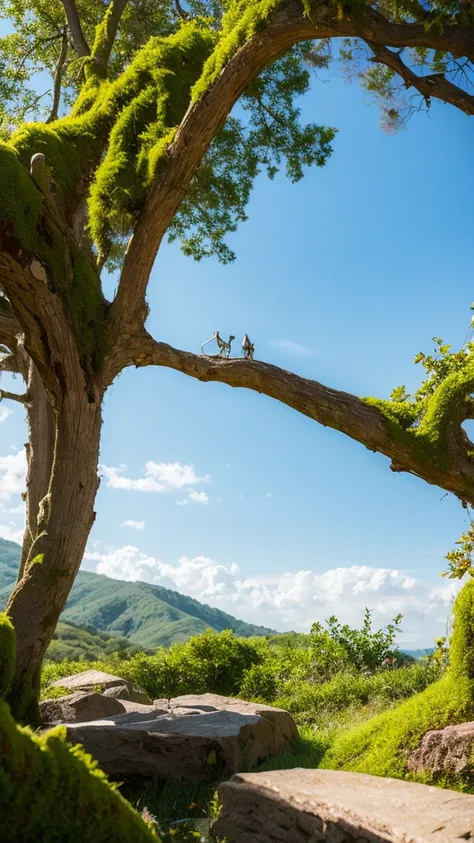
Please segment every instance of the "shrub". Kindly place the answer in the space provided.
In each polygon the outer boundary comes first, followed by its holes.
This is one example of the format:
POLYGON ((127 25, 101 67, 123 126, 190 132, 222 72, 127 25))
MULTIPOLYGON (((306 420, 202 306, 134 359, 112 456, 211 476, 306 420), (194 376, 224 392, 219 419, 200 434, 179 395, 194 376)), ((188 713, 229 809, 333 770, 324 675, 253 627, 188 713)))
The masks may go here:
MULTIPOLYGON (((337 769, 343 769, 383 776, 410 778, 407 766, 408 755, 420 744, 423 735, 428 731, 474 719, 474 580, 469 582, 459 594, 454 607, 454 628, 451 643, 451 666, 447 674, 440 680, 402 704, 340 735, 324 756, 322 766, 337 769)), ((473 789, 473 784, 468 773, 464 779, 461 775, 449 782, 444 778, 443 782, 432 779, 433 783, 441 783, 463 789, 473 789)), ((428 775, 423 775, 422 781, 430 780, 428 775)))

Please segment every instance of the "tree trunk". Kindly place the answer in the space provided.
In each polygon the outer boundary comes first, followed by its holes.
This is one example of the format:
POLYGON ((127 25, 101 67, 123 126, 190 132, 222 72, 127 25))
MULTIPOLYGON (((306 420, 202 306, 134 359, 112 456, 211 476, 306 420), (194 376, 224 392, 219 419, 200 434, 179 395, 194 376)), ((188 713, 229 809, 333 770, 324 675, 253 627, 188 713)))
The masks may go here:
MULTIPOLYGON (((39 503, 35 538, 31 541, 25 561, 23 574, 8 602, 7 609, 15 628, 17 639, 16 671, 8 699, 15 717, 24 722, 34 723, 39 722, 38 700, 42 662, 82 560, 88 537, 95 518, 94 502, 99 483, 97 471, 101 425, 101 394, 93 402, 85 390, 69 390, 62 401, 61 408, 56 414, 54 456, 48 492, 39 503)), ((36 502, 38 484, 32 484, 27 491, 36 502)), ((30 457, 30 471, 33 467, 35 442, 30 457)), ((29 523, 33 526, 32 508, 29 506, 29 523)))
POLYGON ((50 485, 53 463, 56 432, 56 421, 53 409, 48 399, 38 371, 32 361, 30 361, 28 380, 28 395, 29 401, 27 407, 28 441, 25 445, 27 464, 26 520, 18 578, 18 583, 22 579, 32 544, 36 537, 37 531, 37 518, 40 501, 47 495, 50 485))

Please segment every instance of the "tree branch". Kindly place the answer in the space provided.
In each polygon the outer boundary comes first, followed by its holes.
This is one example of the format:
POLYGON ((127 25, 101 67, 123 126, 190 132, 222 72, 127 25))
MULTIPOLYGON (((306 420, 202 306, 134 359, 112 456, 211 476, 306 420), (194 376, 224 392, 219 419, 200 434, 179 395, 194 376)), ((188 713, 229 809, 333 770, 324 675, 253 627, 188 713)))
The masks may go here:
POLYGON ((92 58, 102 67, 106 68, 108 63, 123 12, 128 0, 112 0, 106 12, 102 23, 103 29, 93 47, 92 54, 92 58))
POLYGON ((474 97, 445 78, 444 74, 434 74, 423 76, 418 75, 405 65, 398 52, 394 52, 384 46, 366 39, 367 44, 374 54, 372 61, 383 64, 397 73, 403 80, 407 88, 414 87, 427 99, 435 97, 455 106, 470 116, 474 115, 474 97))
POLYGON ((63 68, 66 60, 67 54, 68 43, 66 30, 63 31, 61 48, 54 74, 53 102, 50 114, 45 122, 48 123, 52 122, 58 118, 58 112, 60 101, 62 74, 63 68))
POLYGON ((73 48, 79 57, 86 57, 90 55, 90 50, 82 31, 80 20, 76 6, 75 0, 62 0, 71 37, 73 48))
POLYGON ((0 390, 0 402, 4 399, 12 400, 16 402, 24 404, 27 403, 28 399, 27 393, 21 394, 12 393, 4 390, 0 390))
MULTIPOLYGON (((407 431, 387 418, 381 408, 350 394, 329 388, 314 380, 308 379, 261 361, 212 359, 177 349, 153 339, 146 331, 128 338, 127 343, 122 345, 119 369, 132 365, 139 367, 153 365, 170 368, 204 382, 220 382, 232 387, 250 389, 279 401, 323 425, 339 431, 359 442, 372 451, 381 453, 390 458, 392 470, 411 473, 430 483, 452 492, 463 500, 474 503, 474 463, 458 442, 453 442, 452 452, 439 454, 442 458, 437 460, 423 451, 423 444, 413 431, 407 431)), ((460 438, 467 447, 467 439, 460 428, 460 438)))
MULTIPOLYGON (((423 46, 450 52, 455 56, 474 56, 474 32, 457 26, 446 26, 443 31, 425 28, 423 23, 392 23, 371 7, 359 12, 356 16, 339 19, 331 8, 314 2, 311 14, 306 13, 300 0, 287 0, 260 31, 246 41, 229 60, 215 80, 196 103, 190 106, 167 152, 167 165, 163 167, 152 186, 127 250, 116 297, 110 309, 110 328, 114 334, 131 333, 144 323, 147 313, 145 297, 148 280, 161 242, 214 136, 227 117, 236 101, 261 69, 298 41, 313 39, 328 39, 336 37, 358 37, 375 44, 403 47, 423 46)), ((432 77, 421 85, 430 85, 430 95, 452 102, 470 113, 471 103, 453 91, 454 85, 432 77)))

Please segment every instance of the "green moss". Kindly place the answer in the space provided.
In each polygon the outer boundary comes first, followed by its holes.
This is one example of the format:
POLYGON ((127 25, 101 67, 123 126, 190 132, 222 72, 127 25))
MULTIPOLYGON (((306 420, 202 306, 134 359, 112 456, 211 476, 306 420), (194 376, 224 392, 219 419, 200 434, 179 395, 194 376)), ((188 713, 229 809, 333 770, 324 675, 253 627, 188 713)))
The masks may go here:
POLYGON ((465 677, 474 681, 474 580, 470 579, 460 592, 456 600, 454 610, 454 627, 449 649, 450 661, 450 673, 454 678, 465 677))
POLYGON ((7 221, 11 224, 12 234, 24 249, 34 251, 37 244, 37 233, 40 219, 43 197, 34 184, 28 172, 22 164, 16 151, 5 144, 0 142, 0 220, 7 221))
MULTIPOLYGON (((451 666, 446 676, 399 706, 341 734, 323 757, 321 766, 333 769, 342 769, 376 775, 403 778, 413 778, 442 786, 443 781, 426 773, 422 777, 410 775, 407 765, 409 754, 420 745, 423 735, 428 731, 471 720, 474 716, 474 581, 470 581, 459 594, 454 607, 454 627, 450 648, 451 666)), ((472 772, 468 770, 460 776, 449 779, 449 786, 459 789, 473 789, 472 772)))
POLYGON ((0 698, 3 698, 7 693, 12 681, 14 673, 16 649, 16 639, 13 625, 9 617, 4 612, 0 616, 0 698))
POLYGON ((127 234, 143 201, 146 191, 188 106, 191 88, 200 75, 204 61, 211 51, 216 35, 193 21, 181 27, 178 32, 166 38, 152 38, 140 52, 132 64, 115 85, 130 91, 130 95, 111 131, 106 155, 97 171, 95 181, 91 189, 89 208, 91 233, 101 252, 109 253, 112 233, 127 234))
POLYGON ((30 562, 28 567, 30 568, 34 566, 35 565, 42 564, 44 560, 44 553, 43 553, 36 555, 30 562))
POLYGON ((384 418, 387 431, 391 440, 407 447, 419 460, 432 461, 441 468, 448 469, 451 461, 449 454, 445 447, 442 437, 433 435, 433 429, 423 426, 411 427, 416 421, 417 410, 415 404, 408 402, 397 402, 370 397, 361 399, 364 403, 376 408, 380 411, 384 418))
POLYGON ((40 737, 16 725, 6 704, 0 702, 0 839, 14 843, 75 843, 79 841, 93 841, 97 843, 130 843, 158 843, 158 838, 132 807, 109 783, 92 758, 78 745, 70 748, 65 741, 66 728, 59 727, 40 737))

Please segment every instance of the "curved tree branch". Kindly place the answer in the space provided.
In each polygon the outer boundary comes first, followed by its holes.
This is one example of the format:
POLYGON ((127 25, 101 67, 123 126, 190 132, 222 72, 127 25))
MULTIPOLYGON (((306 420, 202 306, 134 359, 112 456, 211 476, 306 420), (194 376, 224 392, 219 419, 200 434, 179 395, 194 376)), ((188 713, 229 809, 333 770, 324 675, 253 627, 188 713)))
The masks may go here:
POLYGON ((430 483, 452 492, 463 500, 474 504, 474 462, 467 453, 468 440, 460 429, 458 439, 452 441, 452 450, 440 452, 437 459, 423 450, 423 444, 414 431, 407 431, 389 419, 379 406, 347 393, 329 388, 314 380, 308 379, 261 361, 249 361, 243 358, 226 360, 205 357, 177 349, 153 339, 146 331, 131 336, 121 350, 120 368, 131 365, 138 367, 154 365, 170 368, 204 382, 219 382, 233 387, 250 389, 279 401, 323 425, 339 431, 359 442, 372 451, 381 453, 390 458, 392 471, 411 473, 430 483))
POLYGON ((79 16, 76 5, 75 0, 62 0, 62 4, 64 8, 69 29, 71 37, 72 44, 75 51, 79 57, 86 57, 90 54, 90 50, 83 34, 79 16))
POLYGON ((455 106, 470 116, 474 115, 474 96, 469 94, 465 91, 452 83, 442 73, 420 76, 413 72, 402 60, 399 53, 391 50, 382 45, 366 40, 367 44, 374 54, 372 61, 382 64, 394 71, 402 78, 407 88, 412 87, 416 89, 427 99, 435 97, 455 106))
MULTIPOLYGON (((474 56, 474 32, 455 26, 429 30, 421 23, 392 23, 371 7, 340 20, 332 9, 314 2, 311 14, 306 14, 301 0, 287 0, 269 20, 265 27, 249 39, 238 49, 200 99, 190 106, 167 153, 167 161, 152 186, 134 233, 129 243, 116 296, 110 310, 109 318, 111 330, 116 335, 137 330, 146 318, 145 294, 153 264, 162 240, 213 138, 239 97, 262 68, 296 43, 303 40, 341 37, 357 37, 383 47, 412 47, 419 46, 451 52, 455 56, 474 56)), ((454 103, 471 114, 471 103, 461 99, 460 92, 443 78, 430 76, 428 81, 415 77, 410 84, 422 86, 423 90, 429 85, 430 95, 454 103)))

